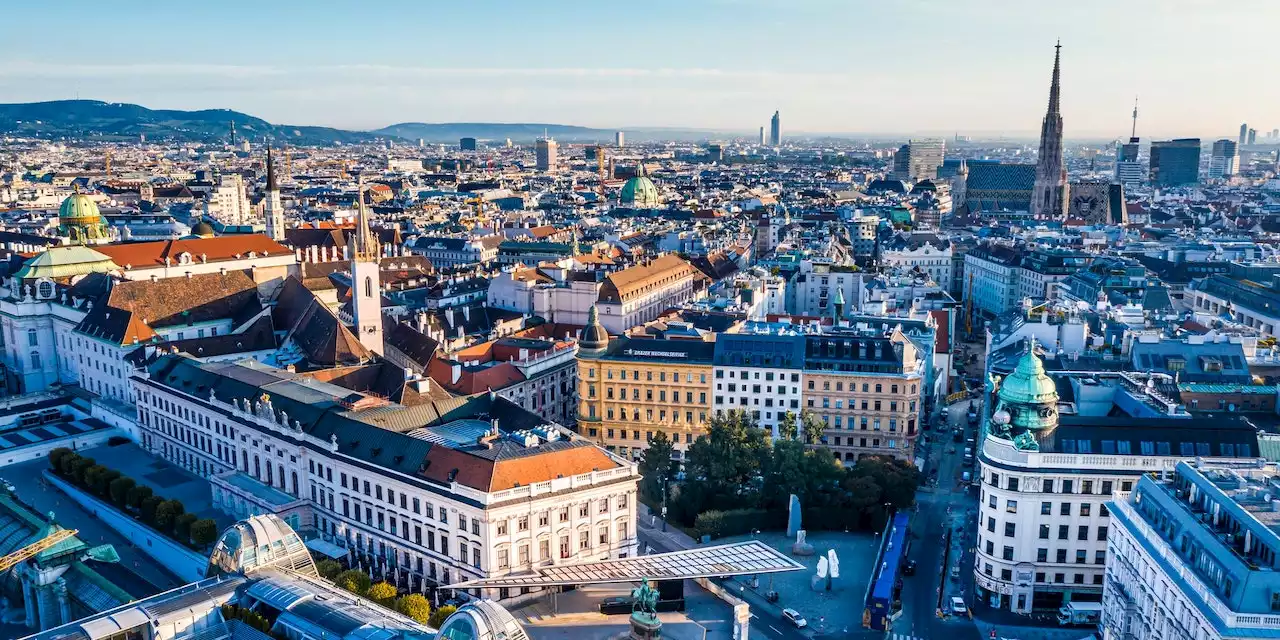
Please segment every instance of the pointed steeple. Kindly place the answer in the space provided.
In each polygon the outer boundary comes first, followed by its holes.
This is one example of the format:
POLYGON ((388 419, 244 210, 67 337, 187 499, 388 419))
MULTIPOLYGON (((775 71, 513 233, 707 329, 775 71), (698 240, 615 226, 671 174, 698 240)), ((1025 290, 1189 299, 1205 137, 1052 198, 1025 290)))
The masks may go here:
POLYGON ((355 236, 355 259, 365 261, 376 260, 378 256, 378 244, 371 231, 365 204, 365 193, 363 176, 359 176, 358 181, 358 188, 357 199, 358 207, 357 226, 355 236))
POLYGON ((1060 111, 1060 52, 1061 46, 1059 40, 1055 46, 1055 58, 1052 76, 1049 99, 1048 110, 1048 115, 1057 115, 1060 111))
POLYGON ((276 179, 272 154, 272 150, 270 146, 268 146, 267 151, 266 168, 267 172, 266 181, 266 191, 279 191, 276 179))

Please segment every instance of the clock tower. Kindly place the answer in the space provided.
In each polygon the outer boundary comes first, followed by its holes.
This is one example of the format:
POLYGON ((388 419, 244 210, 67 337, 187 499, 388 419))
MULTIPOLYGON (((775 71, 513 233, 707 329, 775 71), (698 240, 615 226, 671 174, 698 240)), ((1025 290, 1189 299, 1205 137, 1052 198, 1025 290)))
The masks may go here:
POLYGON ((365 202, 364 183, 360 178, 357 197, 358 213, 354 244, 354 250, 351 254, 350 270, 352 282, 351 291, 351 306, 354 328, 360 342, 371 351, 383 355, 383 341, 379 263, 379 243, 370 228, 365 202))

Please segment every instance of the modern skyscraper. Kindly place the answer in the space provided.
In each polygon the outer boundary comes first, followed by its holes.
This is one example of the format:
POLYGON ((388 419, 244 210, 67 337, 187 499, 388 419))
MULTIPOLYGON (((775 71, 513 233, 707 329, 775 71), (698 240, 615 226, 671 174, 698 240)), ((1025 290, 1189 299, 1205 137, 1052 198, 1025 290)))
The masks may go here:
POLYGON ((1214 142, 1209 165, 1209 178, 1216 178, 1230 177, 1236 174, 1238 165, 1238 146, 1236 142, 1228 139, 1222 139, 1214 142))
POLYGON ((461 151, 477 151, 477 140, 473 137, 462 137, 459 146, 461 151))
POLYGON ((536 169, 543 171, 555 171, 557 168, 557 154, 558 146, 555 140, 545 136, 536 140, 536 169))
POLYGON ((1118 146, 1115 173, 1116 182, 1126 185, 1135 185, 1142 182, 1146 172, 1138 161, 1140 140, 1136 135, 1136 123, 1138 114, 1137 100, 1135 96, 1135 105, 1132 113, 1133 123, 1130 137, 1128 142, 1118 146))
POLYGON ((1271 137, 1273 140, 1280 139, 1280 128, 1273 128, 1272 132, 1271 133, 1271 137))
POLYGON ((276 241, 282 241, 285 237, 285 225, 280 193, 277 183, 275 174, 271 148, 268 145, 266 167, 267 172, 264 204, 264 216, 267 236, 276 241))
POLYGON ((1252 145, 1256 143, 1256 139, 1257 133, 1256 129, 1250 128, 1248 131, 1247 144, 1252 145))
POLYGON ((1190 138, 1152 142, 1150 157, 1150 179, 1155 186, 1164 187, 1198 184, 1199 174, 1200 146, 1200 138, 1190 138))
POLYGON ((775 111, 771 119, 770 126, 770 144, 773 146, 780 146, 781 142, 781 128, 780 115, 779 111, 775 111))
POLYGON ((895 155, 893 177, 902 180, 920 181, 925 179, 932 180, 936 179, 938 175, 938 170, 943 164, 945 153, 945 140, 938 138, 914 139, 901 146, 895 155))
POLYGON ((381 311, 380 270, 379 264, 380 246, 376 236, 372 233, 364 200, 365 196, 364 183, 361 177, 357 194, 358 213, 354 247, 350 264, 352 301, 351 305, 354 328, 358 339, 364 347, 379 355, 383 354, 383 323, 381 311))
POLYGON ((759 130, 759 144, 762 146, 766 144, 766 136, 765 127, 761 126, 759 130))
POLYGON ((1055 48, 1055 57, 1047 113, 1043 120, 1031 209, 1033 218, 1058 220, 1064 218, 1067 208, 1067 177, 1063 159, 1063 122, 1060 113, 1060 43, 1055 48))
POLYGON ((625 146, 625 141, 624 132, 618 130, 615 134, 615 147, 621 148, 625 146))
POLYGON ((911 179, 911 145, 908 143, 900 146, 894 156, 893 173, 893 177, 903 181, 911 179))
POLYGON ((1240 125, 1238 143, 1241 147, 1247 143, 1247 137, 1249 129, 1247 123, 1243 123, 1240 125))

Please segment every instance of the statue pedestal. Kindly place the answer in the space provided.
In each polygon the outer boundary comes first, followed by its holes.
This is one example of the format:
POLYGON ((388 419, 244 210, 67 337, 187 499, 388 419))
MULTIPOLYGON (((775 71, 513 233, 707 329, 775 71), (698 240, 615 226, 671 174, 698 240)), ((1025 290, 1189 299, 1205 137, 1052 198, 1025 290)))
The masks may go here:
POLYGON ((653 614, 639 612, 635 612, 629 617, 630 625, 630 632, 629 636, 630 640, 655 640, 661 638, 661 632, 662 622, 653 614))
POLYGON ((793 544, 792 550, 792 554, 798 556, 812 556, 815 552, 813 545, 801 541, 793 544))

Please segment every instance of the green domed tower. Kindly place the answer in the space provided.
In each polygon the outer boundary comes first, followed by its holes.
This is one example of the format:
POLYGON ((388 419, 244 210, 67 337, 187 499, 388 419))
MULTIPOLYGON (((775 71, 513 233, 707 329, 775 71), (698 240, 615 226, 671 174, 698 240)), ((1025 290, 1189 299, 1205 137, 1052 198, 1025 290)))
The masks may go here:
POLYGON ((64 200, 59 209, 59 234, 68 238, 72 244, 101 244, 110 242, 111 238, 106 225, 103 221, 97 204, 87 196, 77 192, 64 200))
POLYGON ((661 205, 661 198, 655 185, 648 176, 643 162, 639 162, 636 175, 626 182, 621 191, 619 201, 621 205, 638 209, 652 209, 661 205))
POLYGON ((1028 341, 1026 350, 1014 370, 1000 382, 997 394, 997 404, 991 416, 990 433, 998 437, 1011 438, 1019 448, 1035 447, 1034 433, 1051 431, 1057 427, 1059 417, 1057 407, 1059 396, 1054 382, 1046 373, 1042 361, 1035 353, 1035 340, 1028 341))

